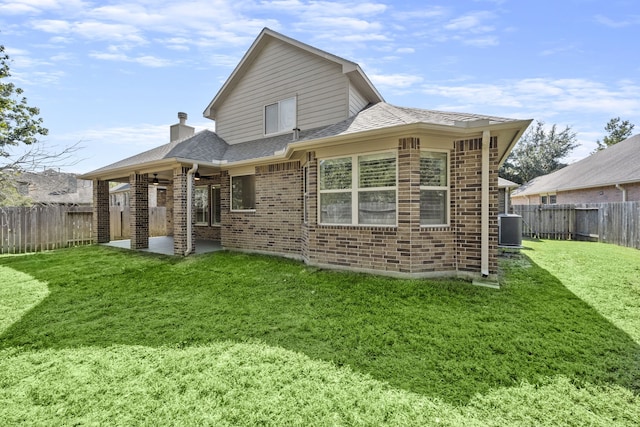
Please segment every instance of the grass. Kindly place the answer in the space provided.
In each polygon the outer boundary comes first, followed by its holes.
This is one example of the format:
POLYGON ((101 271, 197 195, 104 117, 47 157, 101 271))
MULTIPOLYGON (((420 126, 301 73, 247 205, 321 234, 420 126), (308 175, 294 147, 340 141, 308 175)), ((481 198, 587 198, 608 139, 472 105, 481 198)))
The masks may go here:
POLYGON ((640 341, 636 335, 640 321, 632 309, 640 303, 638 272, 640 251, 605 245, 570 242, 527 242, 526 255, 503 261, 502 290, 483 289, 456 280, 404 280, 317 270, 287 259, 222 252, 180 259, 99 247, 84 247, 25 256, 0 257, 0 301, 8 314, 0 318, 0 418, 14 424, 342 425, 633 425, 640 416, 640 341), (614 275, 587 283, 588 279, 612 262, 607 257, 613 248, 626 256, 614 275), (561 275, 573 258, 573 249, 592 261, 579 264, 579 273, 561 275))

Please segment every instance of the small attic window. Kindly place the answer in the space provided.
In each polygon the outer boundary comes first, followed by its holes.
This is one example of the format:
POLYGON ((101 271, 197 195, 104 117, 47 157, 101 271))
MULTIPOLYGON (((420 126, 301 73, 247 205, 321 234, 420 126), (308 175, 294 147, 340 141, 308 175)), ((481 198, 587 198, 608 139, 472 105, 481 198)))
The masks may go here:
POLYGON ((265 135, 283 133, 292 131, 296 126, 296 98, 294 97, 271 104, 266 105, 264 111, 265 135))

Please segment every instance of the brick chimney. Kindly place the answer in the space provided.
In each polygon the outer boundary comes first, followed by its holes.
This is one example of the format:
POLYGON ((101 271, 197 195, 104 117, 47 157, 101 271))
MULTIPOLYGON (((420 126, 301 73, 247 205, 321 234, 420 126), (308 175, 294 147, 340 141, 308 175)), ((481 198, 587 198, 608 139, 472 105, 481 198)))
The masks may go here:
POLYGON ((193 136, 195 132, 195 128, 190 126, 186 125, 187 113, 179 112, 178 115, 179 123, 170 126, 170 142, 178 140, 182 140, 187 138, 193 136))

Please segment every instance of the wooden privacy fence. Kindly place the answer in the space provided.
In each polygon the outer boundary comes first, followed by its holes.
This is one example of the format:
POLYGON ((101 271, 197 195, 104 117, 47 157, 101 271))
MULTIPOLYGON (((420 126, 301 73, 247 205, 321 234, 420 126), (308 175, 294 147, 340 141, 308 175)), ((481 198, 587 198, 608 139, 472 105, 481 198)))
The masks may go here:
MULTIPOLYGON (((0 207, 0 254, 8 254, 34 252, 88 244, 93 243, 93 213, 91 207, 43 206, 31 207, 0 207)), ((130 238, 129 215, 129 208, 111 207, 110 212, 110 240, 126 239, 130 238)), ((166 235, 166 207, 154 207, 149 209, 149 233, 150 237, 166 235)))
MULTIPOLYGON (((128 239, 130 238, 130 210, 128 206, 126 207, 110 207, 110 235, 111 240, 128 239)), ((167 235, 166 218, 166 207, 153 207, 149 209, 149 237, 167 235)))
POLYGON ((88 244, 92 242, 92 211, 90 207, 43 206, 34 206, 32 207, 0 207, 0 253, 22 253, 56 249, 70 246, 88 244))
POLYGON ((513 205, 513 212, 522 216, 523 220, 522 228, 523 236, 547 239, 565 239, 588 240, 603 242, 640 249, 640 202, 619 202, 617 203, 587 204, 567 205, 513 205))

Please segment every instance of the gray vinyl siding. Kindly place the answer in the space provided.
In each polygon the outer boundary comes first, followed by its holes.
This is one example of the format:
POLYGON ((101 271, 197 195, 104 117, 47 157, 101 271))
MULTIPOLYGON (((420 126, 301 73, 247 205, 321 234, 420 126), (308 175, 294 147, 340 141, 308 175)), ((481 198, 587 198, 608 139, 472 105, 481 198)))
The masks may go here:
POLYGON ((349 90, 349 117, 353 116, 362 110, 368 103, 365 97, 361 95, 359 91, 352 85, 350 85, 349 90))
POLYGON ((264 106, 284 99, 297 97, 297 125, 302 131, 332 124, 343 120, 349 116, 349 82, 340 65, 276 40, 271 40, 251 64, 247 64, 247 70, 219 107, 216 114, 216 132, 229 143, 233 144, 258 139, 264 137, 264 106))

